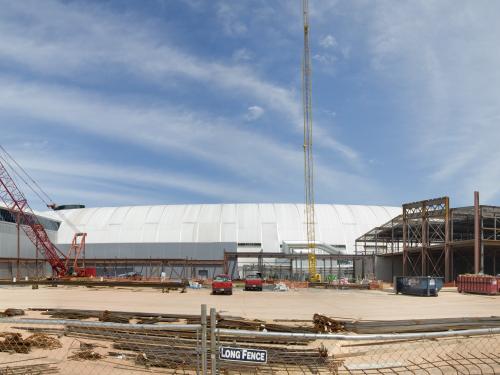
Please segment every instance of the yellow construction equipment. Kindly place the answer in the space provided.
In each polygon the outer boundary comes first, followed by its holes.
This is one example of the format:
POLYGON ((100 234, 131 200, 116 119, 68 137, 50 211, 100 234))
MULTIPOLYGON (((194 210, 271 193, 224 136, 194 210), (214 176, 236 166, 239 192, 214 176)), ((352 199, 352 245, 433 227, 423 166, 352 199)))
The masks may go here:
POLYGON ((303 15, 304 43, 302 73, 302 93, 304 121, 304 142, 303 146, 304 150, 305 200, 305 212, 307 236, 309 277, 310 281, 317 282, 321 281, 321 275, 317 273, 316 259, 315 228, 314 189, 314 169, 312 143, 313 128, 312 115, 312 103, 311 64, 309 41, 309 21, 308 0, 303 0, 303 15))

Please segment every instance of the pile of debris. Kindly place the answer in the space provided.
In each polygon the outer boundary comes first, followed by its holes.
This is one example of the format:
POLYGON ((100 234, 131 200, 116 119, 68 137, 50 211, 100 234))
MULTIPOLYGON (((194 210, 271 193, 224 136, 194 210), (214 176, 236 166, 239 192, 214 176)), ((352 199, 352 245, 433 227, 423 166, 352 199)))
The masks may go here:
POLYGON ((0 317, 7 317, 20 316, 25 315, 25 313, 23 309, 12 308, 8 308, 2 312, 0 312, 0 317))
MULTIPOLYGON (((134 321, 138 324, 172 323, 201 324, 201 315, 181 314, 150 313, 91 310, 61 309, 33 309, 31 310, 42 311, 42 315, 48 315, 52 318, 61 319, 74 319, 78 320, 97 319, 104 322, 125 323, 130 323, 134 321)), ((257 331, 279 332, 312 333, 317 332, 311 324, 306 325, 270 323, 260 320, 251 320, 240 317, 228 316, 217 314, 217 328, 232 329, 239 329, 257 331)))
POLYGON ((377 320, 353 320, 332 318, 319 314, 315 314, 313 318, 314 328, 318 333, 326 333, 349 332, 360 334, 375 334, 398 333, 432 332, 454 330, 500 327, 500 316, 486 317, 456 318, 426 319, 394 320, 385 321, 377 320))
POLYGON ((49 336, 45 334, 39 333, 35 333, 24 340, 24 342, 29 344, 32 348, 33 347, 52 350, 62 348, 62 345, 60 341, 54 337, 49 336))
POLYGON ((174 323, 178 323, 183 320, 194 319, 199 319, 199 315, 179 314, 148 313, 138 312, 111 311, 109 310, 90 310, 68 309, 36 308, 31 309, 31 311, 41 311, 43 316, 44 314, 56 319, 72 319, 76 320, 95 319, 105 322, 123 323, 127 324, 134 320, 136 320, 138 324, 152 324, 160 322, 174 323))
POLYGON ((6 333, 0 333, 0 352, 19 353, 29 353, 31 350, 31 348, 54 349, 61 348, 62 346, 60 342, 55 338, 46 335, 41 333, 36 333, 32 335, 25 339, 23 339, 21 333, 4 332, 6 333))
POLYGON ((91 349, 80 349, 73 354, 69 356, 68 355, 68 359, 73 360, 98 360, 104 358, 104 356, 97 352, 91 349))
POLYGON ((24 341, 20 333, 14 333, 6 332, 4 333, 0 333, 0 352, 19 353, 23 353, 25 354, 30 352, 31 344, 24 341))

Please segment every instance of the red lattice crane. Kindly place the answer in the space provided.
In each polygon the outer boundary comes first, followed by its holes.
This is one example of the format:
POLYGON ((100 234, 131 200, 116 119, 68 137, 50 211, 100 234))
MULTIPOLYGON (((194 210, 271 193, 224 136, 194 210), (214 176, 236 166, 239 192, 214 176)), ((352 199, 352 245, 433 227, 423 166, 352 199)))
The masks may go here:
POLYGON ((0 160, 0 199, 12 213, 19 215, 19 222, 21 227, 36 248, 44 257, 49 263, 56 277, 67 276, 69 273, 66 264, 67 258, 51 241, 45 229, 29 205, 25 196, 17 186, 15 182, 9 173, 5 165, 0 160))

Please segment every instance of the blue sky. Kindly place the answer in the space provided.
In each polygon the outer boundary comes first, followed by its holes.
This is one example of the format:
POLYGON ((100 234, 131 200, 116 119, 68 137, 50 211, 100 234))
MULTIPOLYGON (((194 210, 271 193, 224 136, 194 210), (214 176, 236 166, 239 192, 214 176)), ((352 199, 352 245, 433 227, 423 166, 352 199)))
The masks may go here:
MULTIPOLYGON (((99 1, 0 1, 0 124, 3 144, 58 203, 82 203, 92 206, 151 204, 239 202, 303 202, 303 188, 301 82, 302 26, 300 1, 199 1, 195 0, 99 1)), ((500 85, 499 2, 445 1, 314 1, 310 2, 313 69, 313 115, 315 124, 316 202, 399 205, 403 202, 449 194, 453 205, 471 204, 473 190, 480 189, 483 202, 499 204, 500 85)), ((37 209, 43 206, 28 194, 37 209)))

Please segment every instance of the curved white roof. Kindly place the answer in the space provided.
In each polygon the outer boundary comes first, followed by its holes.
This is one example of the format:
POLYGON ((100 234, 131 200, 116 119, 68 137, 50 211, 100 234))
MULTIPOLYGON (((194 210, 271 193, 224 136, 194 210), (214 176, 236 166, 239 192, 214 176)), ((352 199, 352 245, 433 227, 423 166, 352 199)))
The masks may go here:
MULTIPOLYGON (((279 251, 281 241, 305 241, 304 204, 203 204, 199 205, 172 205, 109 207, 76 209, 45 213, 58 220, 62 214, 80 231, 88 233, 87 243, 149 243, 182 242, 233 242, 248 244, 260 244, 264 251, 279 251)), ((353 252, 355 239, 369 230, 390 220, 402 212, 400 207, 350 205, 316 204, 316 241, 331 245, 345 245, 348 252, 353 252)), ((74 231, 69 224, 63 221, 58 233, 58 243, 63 244, 71 243, 74 231)))

